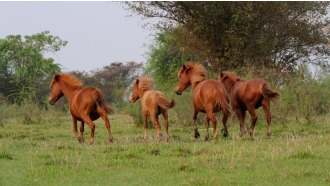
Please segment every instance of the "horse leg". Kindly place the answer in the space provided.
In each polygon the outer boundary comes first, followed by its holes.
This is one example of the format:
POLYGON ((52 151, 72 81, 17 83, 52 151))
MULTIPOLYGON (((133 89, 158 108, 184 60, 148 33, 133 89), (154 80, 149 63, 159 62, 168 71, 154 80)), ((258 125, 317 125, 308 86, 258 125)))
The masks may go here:
POLYGON ((97 111, 103 120, 107 129, 108 133, 109 141, 109 143, 113 143, 113 139, 111 131, 110 122, 107 116, 107 114, 104 109, 98 106, 97 109, 97 111))
POLYGON ((95 125, 93 121, 92 121, 88 115, 86 115, 82 117, 82 120, 88 124, 90 126, 91 130, 91 136, 89 141, 91 146, 94 142, 94 139, 95 125))
POLYGON ((145 113, 143 113, 143 117, 144 129, 144 139, 147 140, 148 139, 147 132, 147 114, 145 113))
POLYGON ((228 116, 225 112, 223 115, 224 115, 222 121, 223 125, 223 129, 222 129, 224 133, 223 135, 224 137, 228 137, 228 131, 227 124, 228 116))
POLYGON ((158 117, 156 113, 150 113, 151 120, 156 130, 156 134, 159 141, 161 141, 163 137, 161 131, 161 126, 160 126, 158 117))
POLYGON ((169 140, 168 125, 169 127, 168 120, 168 114, 167 110, 163 110, 165 111, 162 111, 162 114, 164 118, 164 124, 166 132, 166 142, 170 141, 169 140))
POLYGON ((81 121, 80 126, 80 136, 79 141, 80 143, 84 143, 84 139, 83 135, 84 131, 84 121, 81 121))
POLYGON ((267 99, 263 99, 262 104, 263 108, 265 112, 267 122, 268 128, 267 133, 267 137, 270 138, 271 136, 271 128, 270 130, 271 121, 270 106, 270 101, 267 99))
POLYGON ((197 119, 198 111, 195 110, 194 113, 193 117, 194 131, 194 135, 195 139, 198 139, 200 137, 200 133, 198 132, 197 123, 197 119))
MULTIPOLYGON (((216 139, 217 137, 217 130, 216 132, 217 125, 217 121, 212 111, 214 109, 209 109, 208 112, 206 108, 207 117, 210 121, 211 120, 213 127, 213 138, 216 139)), ((208 132, 208 128, 209 124, 207 124, 207 129, 206 129, 208 132)))
POLYGON ((77 119, 76 118, 72 116, 73 126, 73 130, 76 137, 79 142, 81 143, 81 141, 78 135, 77 126, 77 119))
POLYGON ((238 108, 235 108, 235 112, 239 120, 240 124, 240 131, 239 136, 242 137, 247 131, 246 127, 245 126, 245 119, 246 111, 242 109, 238 108))
POLYGON ((251 125, 249 131, 251 137, 253 137, 253 135, 255 124, 258 118, 255 111, 255 108, 251 106, 249 106, 248 109, 248 111, 251 117, 251 125))
POLYGON ((206 131, 204 140, 207 141, 209 137, 209 130, 208 132, 209 127, 209 123, 210 119, 207 117, 206 116, 206 120, 205 127, 206 131))

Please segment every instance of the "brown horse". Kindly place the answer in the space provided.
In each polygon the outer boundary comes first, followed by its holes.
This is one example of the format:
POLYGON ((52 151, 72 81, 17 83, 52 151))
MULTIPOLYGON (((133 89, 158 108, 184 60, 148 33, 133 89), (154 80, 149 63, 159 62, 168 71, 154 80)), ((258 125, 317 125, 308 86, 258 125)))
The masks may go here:
POLYGON ((194 112, 193 119, 195 130, 195 138, 197 139, 200 135, 198 131, 196 122, 198 113, 202 112, 207 114, 206 126, 206 133, 205 140, 208 140, 209 134, 208 135, 209 121, 211 120, 213 127, 213 137, 216 138, 217 136, 216 128, 217 126, 217 120, 213 114, 222 110, 224 115, 222 120, 223 126, 224 136, 227 137, 228 133, 226 122, 231 113, 229 102, 230 101, 229 96, 225 88, 221 82, 216 80, 211 80, 206 78, 206 70, 202 65, 198 64, 190 63, 185 63, 180 69, 178 73, 179 81, 176 88, 176 94, 180 95, 186 88, 192 85, 193 91, 193 98, 194 112))
POLYGON ((132 93, 130 97, 130 102, 134 103, 137 99, 141 98, 141 103, 144 125, 144 138, 147 139, 147 118, 149 115, 157 134, 159 140, 162 140, 161 126, 160 126, 158 117, 161 113, 164 118, 165 127, 166 131, 166 141, 170 140, 169 139, 168 128, 168 114, 167 110, 175 106, 174 100, 170 101, 167 101, 164 95, 161 91, 152 90, 152 85, 153 79, 146 77, 140 77, 134 81, 133 85, 133 89, 132 93))
POLYGON ((234 73, 230 72, 222 72, 219 78, 224 85, 231 96, 231 103, 234 110, 239 120, 240 124, 240 136, 244 135, 247 131, 244 121, 245 119, 246 111, 248 111, 251 116, 251 126, 249 130, 250 135, 252 138, 255 125, 258 118, 256 114, 255 109, 257 109, 261 106, 263 106, 265 113, 268 126, 267 135, 269 139, 271 135, 270 123, 271 124, 270 104, 270 100, 272 100, 279 97, 279 93, 276 92, 270 89, 270 85, 264 80, 259 78, 245 81, 240 79, 241 78, 234 73))
POLYGON ((104 121, 108 132, 109 138, 109 142, 112 143, 113 139, 110 128, 110 123, 107 114, 113 113, 114 109, 107 105, 106 104, 103 95, 99 89, 91 87, 84 88, 82 82, 75 77, 71 75, 62 73, 63 74, 55 74, 52 80, 50 85, 52 89, 48 99, 50 104, 54 105, 56 101, 64 95, 68 99, 73 123, 74 133, 79 142, 82 143, 84 142, 83 131, 84 133, 84 123, 86 123, 90 126, 91 130, 90 144, 94 144, 94 135, 95 125, 93 121, 101 117, 104 121), (81 136, 78 136, 77 127, 77 120, 81 122, 80 128, 80 132, 81 136))

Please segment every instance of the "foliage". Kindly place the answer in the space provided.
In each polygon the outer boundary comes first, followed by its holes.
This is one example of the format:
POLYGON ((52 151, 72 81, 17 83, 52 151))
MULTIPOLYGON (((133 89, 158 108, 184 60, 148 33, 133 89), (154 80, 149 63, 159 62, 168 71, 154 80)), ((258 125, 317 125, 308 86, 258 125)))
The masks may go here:
POLYGON ((165 32, 166 33, 159 33, 155 39, 155 44, 151 46, 150 51, 151 51, 147 62, 145 72, 153 77, 158 86, 165 89, 170 87, 164 87, 164 85, 172 84, 177 81, 177 71, 186 61, 190 59, 190 57, 187 53, 186 55, 179 50, 179 46, 173 44, 174 37, 170 34, 165 32))
POLYGON ((54 63, 53 59, 44 57, 44 53, 54 52, 58 51, 68 43, 62 40, 57 36, 50 35, 48 31, 38 33, 30 36, 10 35, 3 39, 0 39, 0 92, 12 103, 20 103, 27 98, 37 100, 42 103, 44 94, 47 90, 50 79, 50 75, 60 71, 60 66, 54 63))
POLYGON ((306 65, 301 65, 295 74, 291 75, 290 81, 281 88, 282 93, 281 106, 282 112, 278 113, 283 120, 295 119, 297 123, 298 122, 306 122, 310 124, 315 123, 316 118, 321 115, 325 115, 330 113, 330 102, 329 98, 330 82, 330 78, 329 74, 324 74, 326 75, 317 80, 313 78, 312 74, 308 69, 306 65))
POLYGON ((329 22, 327 16, 327 9, 330 2, 214 2, 150 1, 142 2, 126 2, 127 7, 133 12, 143 16, 147 19, 158 18, 155 24, 161 31, 170 32, 174 37, 173 41, 183 51, 189 54, 193 54, 195 60, 201 61, 207 64, 211 64, 213 71, 217 72, 221 70, 232 69, 250 64, 257 66, 265 66, 268 68, 275 68, 281 71, 294 71, 296 66, 301 62, 307 62, 313 64, 324 66, 329 65, 328 60, 330 52, 327 46, 329 37, 329 33, 324 32, 324 28, 329 22))

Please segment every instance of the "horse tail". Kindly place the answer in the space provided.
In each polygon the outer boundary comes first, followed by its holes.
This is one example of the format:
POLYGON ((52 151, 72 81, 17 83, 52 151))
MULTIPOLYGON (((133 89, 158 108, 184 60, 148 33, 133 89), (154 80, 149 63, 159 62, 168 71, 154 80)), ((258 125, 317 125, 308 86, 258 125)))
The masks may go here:
POLYGON ((97 105, 98 106, 102 108, 106 111, 107 114, 111 114, 115 113, 115 110, 113 108, 106 104, 106 103, 105 99, 103 95, 100 91, 100 90, 97 89, 97 95, 93 94, 95 97, 95 98, 97 105))
POLYGON ((215 90, 216 105, 220 107, 223 111, 226 116, 230 117, 232 113, 231 108, 229 102, 230 101, 229 96, 227 93, 227 91, 220 87, 217 87, 215 90))
POLYGON ((115 110, 104 102, 103 100, 101 103, 100 101, 100 105, 103 107, 107 114, 111 114, 115 113, 115 110))
POLYGON ((278 92, 271 90, 270 85, 268 83, 264 82, 260 85, 260 91, 263 96, 271 100, 277 99, 280 95, 278 92))
POLYGON ((158 96, 157 102, 158 100, 158 104, 161 108, 166 109, 168 109, 173 107, 175 106, 175 102, 173 98, 171 101, 166 100, 164 97, 160 96, 159 98, 158 96))

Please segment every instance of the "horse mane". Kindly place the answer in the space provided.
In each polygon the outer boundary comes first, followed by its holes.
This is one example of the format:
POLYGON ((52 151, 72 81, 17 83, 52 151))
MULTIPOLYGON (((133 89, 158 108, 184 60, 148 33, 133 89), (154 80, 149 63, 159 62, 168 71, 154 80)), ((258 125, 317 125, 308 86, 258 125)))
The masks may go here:
POLYGON ((236 79, 240 80, 241 79, 240 76, 239 76, 234 72, 228 71, 224 71, 222 72, 223 76, 223 77, 227 77, 236 79))
MULTIPOLYGON (((185 64, 186 68, 187 69, 191 69, 192 71, 190 79, 192 84, 194 84, 202 81, 206 79, 206 70, 204 66, 198 63, 195 63, 189 62, 185 64)), ((181 67, 178 73, 178 78, 185 70, 182 68, 184 67, 181 67)))
POLYGON ((61 76, 60 77, 60 80, 72 86, 77 87, 82 87, 83 85, 82 81, 78 79, 78 78, 73 75, 65 73, 61 73, 61 74, 56 74, 53 78, 52 82, 51 83, 51 87, 55 82, 56 80, 55 79, 57 75, 61 76))
POLYGON ((149 77, 139 77, 138 80, 139 80, 138 89, 143 91, 152 90, 153 88, 152 89, 153 83, 153 79, 149 77))

